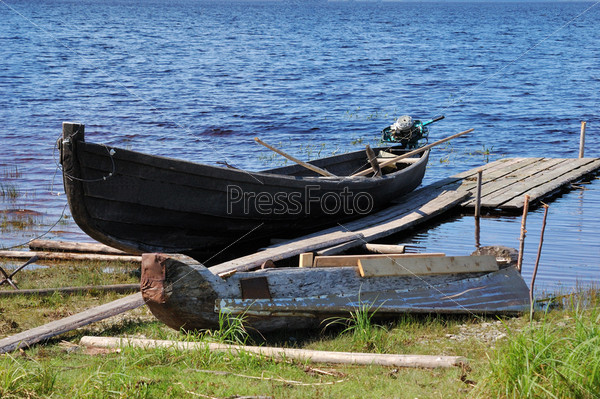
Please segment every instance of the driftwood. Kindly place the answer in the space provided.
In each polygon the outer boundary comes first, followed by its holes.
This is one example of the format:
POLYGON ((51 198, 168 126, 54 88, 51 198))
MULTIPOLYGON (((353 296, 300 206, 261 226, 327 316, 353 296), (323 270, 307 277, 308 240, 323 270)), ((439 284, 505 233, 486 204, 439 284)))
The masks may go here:
POLYGON ((100 243, 95 243, 73 242, 37 239, 31 241, 29 244, 29 248, 33 251, 54 251, 67 252, 90 253, 113 255, 130 255, 125 252, 100 243))
POLYGON ((109 337, 97 337, 83 336, 80 341, 81 346, 112 348, 125 346, 147 348, 171 348, 179 350, 202 350, 207 349, 211 351, 226 352, 233 354, 248 353, 279 359, 291 359, 303 362, 390 366, 397 367, 409 367, 428 368, 451 367, 467 364, 465 357, 454 356, 404 355, 396 354, 380 354, 345 352, 319 351, 313 350, 286 348, 231 345, 213 343, 191 342, 109 337))
POLYGON ((36 295, 38 296, 51 295, 55 293, 68 294, 76 294, 90 292, 104 292, 127 293, 135 292, 140 290, 140 284, 117 284, 115 285, 85 286, 79 287, 63 287, 39 289, 22 289, 7 291, 9 290, 0 290, 0 297, 23 295, 36 295))
POLYGON ((60 252, 36 251, 0 251, 0 258, 17 259, 27 259, 37 255, 40 260, 72 260, 95 261, 109 261, 132 262, 141 262, 141 256, 125 255, 110 255, 106 254, 84 253, 60 252))
POLYGON ((103 319, 120 314, 143 305, 144 301, 140 293, 136 293, 129 296, 89 309, 85 311, 17 334, 0 340, 0 354, 27 347, 55 336, 78 328, 103 319))

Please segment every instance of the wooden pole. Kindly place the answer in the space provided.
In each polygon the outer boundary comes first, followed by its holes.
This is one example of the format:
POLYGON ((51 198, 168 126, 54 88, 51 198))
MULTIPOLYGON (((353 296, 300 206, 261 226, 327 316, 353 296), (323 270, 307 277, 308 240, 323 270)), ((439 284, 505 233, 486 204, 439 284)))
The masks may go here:
POLYGON ((535 265, 531 280, 530 287, 530 320, 533 320, 534 310, 534 300, 533 296, 535 279, 536 277, 540 259, 541 258, 541 254, 544 237, 545 230, 548 211, 549 207, 547 204, 543 204, 544 208, 544 213, 542 226, 541 230, 540 239, 535 265))
MULTIPOLYGON (((475 130, 472 127, 471 129, 464 131, 440 140, 430 144, 396 157, 387 159, 379 164, 380 168, 393 164, 405 158, 407 158, 425 151, 433 147, 468 133, 469 133, 475 130)), ((370 168, 354 174, 350 177, 364 176, 374 171, 372 167, 370 168)))
POLYGON ((586 125, 586 121, 581 121, 580 141, 579 152, 579 158, 583 158, 584 156, 585 136, 586 125))
POLYGON ((527 193, 524 197, 524 204, 521 228, 520 243, 519 252, 517 265, 517 269, 520 273, 522 269, 523 252, 524 250, 524 244, 526 233, 526 221, 530 197, 527 193))
POLYGON ((231 345, 205 342, 189 342, 132 338, 100 337, 83 336, 80 341, 80 345, 91 347, 117 348, 121 347, 156 348, 171 348, 179 350, 208 350, 212 352, 226 352, 234 355, 238 353, 249 353, 277 359, 296 360, 302 362, 389 366, 400 367, 412 367, 431 368, 459 366, 468 362, 464 357, 454 356, 417 355, 381 354, 323 351, 303 349, 254 346, 231 345))
POLYGON ((109 285, 93 286, 71 287, 64 287, 40 289, 22 289, 9 291, 5 290, 0 290, 0 297, 13 296, 43 296, 52 295, 56 293, 64 294, 68 295, 73 294, 79 294, 91 292, 103 292, 126 293, 136 292, 140 290, 140 283, 136 284, 123 284, 109 285))
POLYGON ((296 163, 321 175, 328 177, 336 177, 335 175, 327 171, 316 166, 302 161, 274 147, 264 142, 257 137, 255 137, 255 141, 260 144, 296 163))
POLYGON ((477 189, 476 193, 475 212, 475 218, 479 219, 480 215, 481 198, 482 184, 482 171, 480 168, 477 172, 477 189))
POLYGON ((480 212, 481 203, 481 199, 482 177, 482 171, 480 168, 477 172, 477 185, 476 196, 474 216, 475 216, 475 244, 476 248, 480 248, 480 218, 481 210, 480 212))
POLYGON ((366 144, 366 150, 367 156, 373 170, 374 170, 374 174, 373 177, 380 177, 381 175, 381 170, 376 156, 374 152, 370 146, 366 144))

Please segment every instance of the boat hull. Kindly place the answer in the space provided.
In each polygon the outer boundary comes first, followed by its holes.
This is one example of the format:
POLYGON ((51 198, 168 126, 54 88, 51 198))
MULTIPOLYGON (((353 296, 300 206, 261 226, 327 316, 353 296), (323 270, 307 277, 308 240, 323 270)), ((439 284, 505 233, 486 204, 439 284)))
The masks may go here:
POLYGON ((363 216, 386 206, 393 200, 415 189, 422 182, 428 158, 428 152, 403 169, 378 178, 366 177, 346 177, 368 164, 363 151, 316 160, 314 164, 342 177, 322 177, 298 165, 258 172, 251 172, 223 167, 204 165, 85 142, 83 126, 64 123, 63 139, 60 144, 64 186, 73 218, 83 231, 98 241, 131 253, 158 252, 188 254, 218 252, 233 245, 243 251, 245 245, 254 249, 271 238, 288 238, 300 236, 348 220, 363 216))
POLYGON ((157 318, 174 329, 197 330, 219 328, 219 313, 241 317, 246 327, 265 332, 283 328, 298 329, 321 327, 324 320, 349 316, 350 312, 363 309, 376 314, 377 318, 391 318, 403 313, 517 314, 526 311, 529 306, 528 289, 521 276, 513 266, 486 273, 459 273, 442 275, 394 276, 362 278, 355 267, 299 268, 279 268, 237 273, 226 279, 222 279, 191 258, 176 255, 144 254, 142 264, 142 294, 148 307, 157 318))

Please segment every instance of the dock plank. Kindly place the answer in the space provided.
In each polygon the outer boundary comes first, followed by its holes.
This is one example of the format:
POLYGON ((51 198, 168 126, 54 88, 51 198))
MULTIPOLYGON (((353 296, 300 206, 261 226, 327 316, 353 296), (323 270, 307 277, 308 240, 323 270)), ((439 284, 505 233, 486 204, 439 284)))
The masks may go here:
MULTIPOLYGON (((580 162, 578 167, 573 169, 570 171, 561 175, 555 179, 551 180, 532 188, 524 193, 529 195, 536 200, 541 200, 567 184, 577 181, 589 174, 600 170, 600 159, 584 158, 580 162)), ((524 202, 523 197, 521 196, 501 204, 504 209, 519 209, 523 208, 524 202)), ((558 171, 555 173, 558 174, 562 172, 558 171)))
MULTIPOLYGON (((548 159, 531 166, 533 169, 525 173, 521 173, 506 179, 504 187, 499 187, 497 190, 482 198, 482 206, 489 208, 498 208, 504 203, 514 198, 522 196, 532 187, 538 184, 540 184, 536 182, 553 177, 548 176, 558 169, 568 169, 572 168, 572 160, 558 159, 548 159)), ((474 202, 468 202, 465 206, 474 206, 474 202)))
MULTIPOLYGON (((564 162, 564 160, 552 159, 541 159, 502 177, 501 179, 497 179, 482 186, 481 206, 487 208, 496 208, 502 203, 516 196, 520 195, 527 190, 529 179, 538 174, 540 174, 555 166, 564 162), (500 200, 498 198, 507 198, 500 200)), ((474 207, 476 200, 469 200, 462 204, 465 207, 474 207)))

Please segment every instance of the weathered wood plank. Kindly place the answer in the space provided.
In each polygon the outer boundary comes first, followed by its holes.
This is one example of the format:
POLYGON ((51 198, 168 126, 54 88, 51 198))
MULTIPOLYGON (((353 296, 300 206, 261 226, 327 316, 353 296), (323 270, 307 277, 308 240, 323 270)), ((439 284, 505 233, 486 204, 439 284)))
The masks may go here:
MULTIPOLYGON (((504 202, 515 197, 523 194, 534 181, 542 176, 550 170, 559 167, 567 161, 563 159, 544 159, 529 166, 528 168, 519 170, 513 174, 507 176, 491 185, 486 186, 483 190, 481 203, 482 207, 491 208, 495 208, 504 202)), ((474 207, 474 201, 468 201, 462 206, 474 207)))
POLYGON ((209 269, 215 274, 220 275, 234 271, 244 271, 256 269, 269 260, 276 261, 298 255, 305 252, 310 252, 345 242, 357 239, 362 238, 361 234, 352 232, 340 231, 340 227, 323 231, 319 234, 307 236, 281 244, 269 247, 262 251, 213 266, 209 269))
POLYGON ((60 334, 86 325, 136 308, 144 304, 141 293, 136 293, 120 299, 95 307, 60 320, 57 320, 49 323, 14 335, 0 340, 0 353, 6 353, 21 348, 27 347, 60 334))
POLYGON ((392 259, 419 258, 436 257, 442 257, 446 255, 442 253, 410 253, 406 254, 376 254, 354 255, 332 256, 316 256, 313 263, 314 267, 333 267, 354 266, 358 266, 361 260, 392 259))
MULTIPOLYGON (((572 162, 581 161, 581 166, 563 174, 556 178, 539 185, 531 188, 524 193, 530 195, 531 198, 538 201, 555 192, 563 186, 571 182, 579 180, 588 174, 597 172, 600 168, 600 159, 583 158, 578 160, 573 159, 572 162)), ((502 207, 508 209, 521 209, 523 206, 523 198, 521 197, 514 198, 502 204, 502 207)), ((558 175, 561 171, 558 171, 554 174, 558 175)))
POLYGON ((118 255, 130 255, 125 252, 100 243, 94 243, 74 242, 50 240, 37 239, 31 241, 29 244, 29 248, 34 251, 54 251, 71 252, 92 253, 96 253, 118 255))
POLYGON ((444 192, 434 199, 417 208, 416 205, 411 212, 401 217, 392 220, 388 220, 383 223, 361 230, 360 231, 363 236, 364 242, 368 242, 389 236, 400 231, 407 229, 424 222, 449 210, 461 203, 472 194, 468 192, 462 192, 453 191, 449 192, 444 192))
MULTIPOLYGON (((509 163, 500 168, 495 168, 492 170, 484 171, 482 174, 482 205, 484 202, 486 196, 496 191, 500 187, 505 187, 507 180, 521 173, 537 163, 544 160, 541 158, 528 158, 515 163, 509 163)), ((463 181, 459 190, 467 190, 472 193, 476 190, 477 184, 476 174, 463 181)), ((474 202, 474 197, 464 202, 474 202)))
POLYGON ((486 255, 484 256, 454 256, 446 257, 434 256, 412 257, 393 257, 393 256, 373 258, 362 258, 358 260, 358 266, 359 272, 362 277, 372 277, 414 275, 447 274, 485 272, 497 271, 498 267, 495 256, 486 255))
POLYGON ((79 287, 59 287, 55 288, 33 289, 5 290, 0 290, 0 297, 25 295, 38 296, 53 295, 54 293, 67 294, 76 294, 90 292, 104 292, 127 293, 135 292, 140 290, 140 284, 117 284, 115 285, 85 286, 79 287))
POLYGON ((39 259, 46 260, 70 260, 93 261, 110 261, 133 262, 141 262, 141 256, 121 255, 96 254, 88 253, 75 253, 61 252, 33 251, 0 251, 0 258, 19 259, 27 259, 37 255, 39 259))

